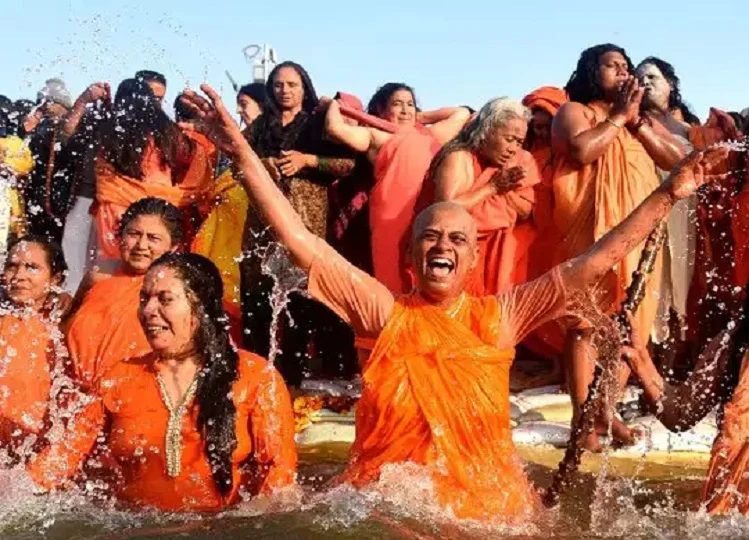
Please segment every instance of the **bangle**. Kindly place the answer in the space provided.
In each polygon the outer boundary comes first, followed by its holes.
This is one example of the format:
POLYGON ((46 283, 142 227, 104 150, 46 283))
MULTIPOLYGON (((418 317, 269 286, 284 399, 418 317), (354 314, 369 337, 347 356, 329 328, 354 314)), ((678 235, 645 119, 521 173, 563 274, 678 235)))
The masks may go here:
POLYGON ((618 129, 620 129, 624 126, 617 123, 609 117, 608 117, 604 120, 618 129))

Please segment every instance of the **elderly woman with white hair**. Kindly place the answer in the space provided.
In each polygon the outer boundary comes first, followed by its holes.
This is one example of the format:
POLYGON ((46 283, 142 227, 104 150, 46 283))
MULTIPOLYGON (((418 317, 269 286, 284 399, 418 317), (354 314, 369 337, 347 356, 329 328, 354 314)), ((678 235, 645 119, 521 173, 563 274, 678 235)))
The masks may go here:
POLYGON ((428 176, 435 191, 435 201, 452 201, 468 209, 478 224, 480 258, 467 287, 470 293, 476 295, 495 294, 525 280, 527 271, 526 257, 531 237, 523 238, 523 234, 515 234, 515 224, 531 217, 534 204, 534 185, 540 181, 540 175, 532 155, 523 149, 530 113, 520 102, 506 97, 490 100, 452 141, 443 147, 433 160, 428 176))

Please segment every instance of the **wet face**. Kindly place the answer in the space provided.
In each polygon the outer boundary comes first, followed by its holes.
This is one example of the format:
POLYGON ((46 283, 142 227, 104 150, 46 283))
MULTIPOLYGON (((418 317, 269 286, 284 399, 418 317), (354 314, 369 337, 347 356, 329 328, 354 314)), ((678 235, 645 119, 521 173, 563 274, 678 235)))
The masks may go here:
POLYGON ((467 211, 454 205, 436 205, 427 209, 415 220, 411 250, 411 261, 419 290, 426 299, 436 304, 453 299, 462 293, 468 275, 475 266, 478 254, 475 222, 467 211))
POLYGON ((538 143, 550 145, 551 139, 551 128, 553 116, 543 109, 537 108, 532 111, 532 117, 530 127, 533 131, 534 140, 538 143))
POLYGON ((384 110, 381 116, 386 120, 399 125, 410 126, 416 124, 416 104, 412 93, 404 88, 395 92, 389 97, 384 110))
POLYGON ((166 93, 166 86, 157 81, 146 81, 147 85, 149 86, 153 93, 156 99, 156 103, 161 106, 166 93))
POLYGON ((194 337, 198 322, 194 314, 190 294, 185 288, 183 282, 172 267, 158 266, 148 270, 140 295, 139 320, 149 344, 155 352, 164 355, 173 355, 193 349, 194 337))
POLYGON ((124 229, 120 243, 120 252, 125 271, 135 274, 145 274, 152 262, 165 253, 173 250, 172 239, 161 217, 154 215, 141 215, 132 220, 124 229))
POLYGON ((629 66, 625 57, 620 52, 607 52, 601 56, 599 63, 598 78, 598 82, 606 97, 613 98, 616 94, 629 75, 629 66))
POLYGON ((62 276, 53 276, 44 247, 32 242, 20 242, 9 253, 3 273, 3 284, 12 303, 17 306, 27 306, 38 308, 44 303, 51 288, 59 284, 62 276))
POLYGON ((638 68, 637 73, 639 80, 645 91, 643 100, 646 107, 654 107, 663 110, 667 109, 672 88, 670 84, 661 71, 655 64, 644 64, 638 68))
POLYGON ((494 166, 502 167, 510 162, 522 147, 527 133, 528 126, 526 120, 521 118, 512 118, 488 133, 487 137, 482 146, 482 152, 485 159, 494 166))
POLYGON ((250 97, 241 93, 237 98, 237 112, 246 126, 250 126, 256 118, 257 118, 262 114, 262 110, 258 103, 250 97))
POLYGON ((302 107, 304 92, 302 81, 300 76, 295 69, 288 67, 279 69, 274 78, 273 85, 273 91, 275 100, 282 110, 289 110, 298 109, 302 107))

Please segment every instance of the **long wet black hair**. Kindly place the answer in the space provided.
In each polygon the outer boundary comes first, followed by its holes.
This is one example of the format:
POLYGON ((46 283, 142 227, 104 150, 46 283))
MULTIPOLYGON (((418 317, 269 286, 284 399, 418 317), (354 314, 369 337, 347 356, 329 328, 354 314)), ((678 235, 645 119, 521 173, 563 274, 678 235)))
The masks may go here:
POLYGON ((687 123, 691 125, 700 125, 700 120, 684 102, 681 93, 680 79, 676 74, 673 65, 657 57, 651 56, 641 61, 636 68, 638 69, 644 65, 651 64, 657 67, 661 72, 669 84, 671 88, 668 105, 670 110, 678 109, 687 123))
POLYGON ((605 54, 611 52, 620 53, 626 60, 629 72, 633 73, 634 67, 631 60, 624 49, 614 44, 607 43, 588 48, 582 52, 575 70, 572 74, 565 88, 571 101, 587 104, 593 101, 603 99, 604 93, 598 81, 601 57, 605 54))
POLYGON ((384 112, 387 106, 388 101, 395 92, 402 90, 408 91, 412 96, 415 105, 418 111, 417 98, 413 88, 404 83, 394 82, 389 82, 378 88, 370 100, 367 106, 367 112, 372 115, 380 117, 384 112))
POLYGON ((177 246, 183 241, 183 217, 181 211, 174 205, 162 199, 154 197, 146 197, 131 204, 123 214, 120 220, 118 228, 118 236, 122 237, 128 225, 139 216, 159 216, 170 235, 172 246, 177 246))
POLYGON ((192 307, 192 312, 198 323, 193 339, 196 351, 203 361, 196 393, 196 402, 198 406, 198 428, 204 439, 204 449, 211 467, 212 475, 218 491, 225 497, 233 490, 232 455, 237 446, 235 427, 236 408, 231 397, 232 387, 238 376, 239 355, 231 343, 228 328, 228 319, 223 308, 223 285, 219 271, 210 260, 200 255, 189 253, 169 253, 162 256, 153 263, 152 267, 166 267, 172 269, 182 282, 192 307))
POLYGON ((146 82, 138 79, 125 79, 118 87, 112 108, 102 128, 102 143, 104 156, 112 165, 118 173, 137 179, 143 179, 142 161, 150 138, 154 140, 156 147, 160 152, 164 164, 174 168, 177 164, 178 145, 182 138, 181 132, 163 110, 146 82))

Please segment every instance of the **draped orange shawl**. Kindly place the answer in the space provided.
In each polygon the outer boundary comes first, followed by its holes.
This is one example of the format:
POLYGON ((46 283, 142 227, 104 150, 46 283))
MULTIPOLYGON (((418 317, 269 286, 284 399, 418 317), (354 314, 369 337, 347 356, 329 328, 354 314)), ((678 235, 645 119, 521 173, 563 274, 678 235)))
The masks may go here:
POLYGON ((463 295, 452 316, 438 307, 427 304, 415 294, 399 298, 363 372, 363 394, 357 406, 356 439, 352 448, 351 463, 341 478, 359 487, 377 479, 384 464, 411 462, 425 466, 430 473, 439 503, 453 512, 455 517, 516 523, 529 519, 537 509, 537 496, 526 476, 511 439, 509 404, 509 371, 514 355, 514 350, 498 350, 496 346, 500 321, 496 297, 477 298, 463 295))

